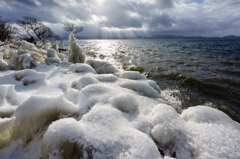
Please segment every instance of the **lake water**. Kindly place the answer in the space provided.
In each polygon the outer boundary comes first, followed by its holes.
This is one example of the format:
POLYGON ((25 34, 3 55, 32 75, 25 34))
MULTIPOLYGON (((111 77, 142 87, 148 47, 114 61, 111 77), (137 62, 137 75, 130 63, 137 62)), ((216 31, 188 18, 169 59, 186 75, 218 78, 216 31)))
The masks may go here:
MULTIPOLYGON (((129 70, 138 69, 150 79, 155 80, 161 89, 162 91, 162 96, 166 99, 167 103, 177 108, 185 108, 198 105, 207 105, 222 110, 235 120, 240 122, 240 44, 240 40, 192 40, 160 39, 140 39, 136 40, 79 40, 78 43, 83 49, 88 58, 106 61, 114 65, 120 70, 129 70)), ((68 40, 63 40, 58 47, 63 48, 68 46, 68 40)))

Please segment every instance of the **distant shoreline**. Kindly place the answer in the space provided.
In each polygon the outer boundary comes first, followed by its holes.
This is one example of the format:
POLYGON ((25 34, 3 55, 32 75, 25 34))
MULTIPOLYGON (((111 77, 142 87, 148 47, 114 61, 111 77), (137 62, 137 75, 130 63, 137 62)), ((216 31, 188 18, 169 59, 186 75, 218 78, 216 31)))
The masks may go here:
MULTIPOLYGON (((183 36, 167 35, 154 35, 156 36, 151 36, 147 37, 143 36, 129 37, 100 37, 102 36, 96 37, 90 37, 80 36, 76 36, 77 39, 82 40, 86 40, 84 39, 91 40, 91 39, 94 40, 100 39, 98 40, 104 39, 102 40, 112 39, 110 40, 119 39, 180 39, 191 39, 198 40, 196 39, 203 40, 240 40, 240 36, 230 35, 222 37, 210 37, 194 36, 183 36)), ((62 40, 68 40, 68 37, 62 37, 62 40)))

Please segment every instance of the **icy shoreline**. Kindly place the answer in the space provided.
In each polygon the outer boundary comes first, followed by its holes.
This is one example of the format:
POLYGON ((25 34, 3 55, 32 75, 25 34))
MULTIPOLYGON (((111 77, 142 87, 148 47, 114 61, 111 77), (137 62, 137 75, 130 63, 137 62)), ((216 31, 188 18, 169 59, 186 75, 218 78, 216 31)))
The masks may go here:
MULTIPOLYGON (((19 49, 12 53, 12 59, 6 60, 0 59, 0 68, 6 69, 0 73, 0 158, 85 158, 201 158, 240 158, 240 136, 240 126, 224 113, 218 110, 204 106, 191 107, 179 114, 162 99, 161 91, 154 81, 146 79, 142 74, 132 71, 120 72, 109 63, 93 60, 86 60, 81 48, 76 43, 76 39, 70 34, 69 55, 59 54, 49 44, 42 47, 46 49, 39 49, 26 42, 19 43, 19 49), (8 70, 12 68, 19 69, 18 71, 8 70)), ((8 55, 4 49, 2 57, 8 55)))

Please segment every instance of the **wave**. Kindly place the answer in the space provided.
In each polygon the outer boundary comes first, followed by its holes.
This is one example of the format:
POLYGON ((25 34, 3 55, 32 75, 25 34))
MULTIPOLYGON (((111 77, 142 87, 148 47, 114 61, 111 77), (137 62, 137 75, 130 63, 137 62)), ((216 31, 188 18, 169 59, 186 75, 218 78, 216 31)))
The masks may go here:
POLYGON ((220 62, 226 65, 239 65, 240 67, 240 63, 238 62, 226 61, 222 61, 220 62))
POLYGON ((226 78, 220 77, 222 78, 214 78, 204 80, 207 81, 214 83, 220 83, 227 84, 233 86, 239 87, 240 85, 240 84, 236 79, 230 78, 226 78))
POLYGON ((223 70, 217 69, 217 71, 225 73, 231 75, 240 76, 240 71, 238 70, 234 70, 236 71, 232 70, 225 70, 227 69, 223 70))

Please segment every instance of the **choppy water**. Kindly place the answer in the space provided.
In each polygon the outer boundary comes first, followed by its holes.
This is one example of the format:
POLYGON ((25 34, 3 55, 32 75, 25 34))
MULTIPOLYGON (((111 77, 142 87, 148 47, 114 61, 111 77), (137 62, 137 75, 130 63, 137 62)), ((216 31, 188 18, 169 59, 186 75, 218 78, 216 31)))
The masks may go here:
MULTIPOLYGON (((129 69, 132 64, 140 67, 144 70, 140 72, 147 75, 148 79, 152 79, 156 81, 162 90, 162 94, 168 103, 177 107, 185 108, 198 105, 208 105, 219 109, 225 112, 235 120, 240 121, 240 40, 173 40, 157 39, 152 40, 148 39, 141 39, 137 40, 79 40, 78 43, 83 49, 86 55, 94 59, 100 59, 112 63, 119 69, 129 69)), ((60 47, 67 47, 68 42, 67 40, 60 43, 60 47)))

